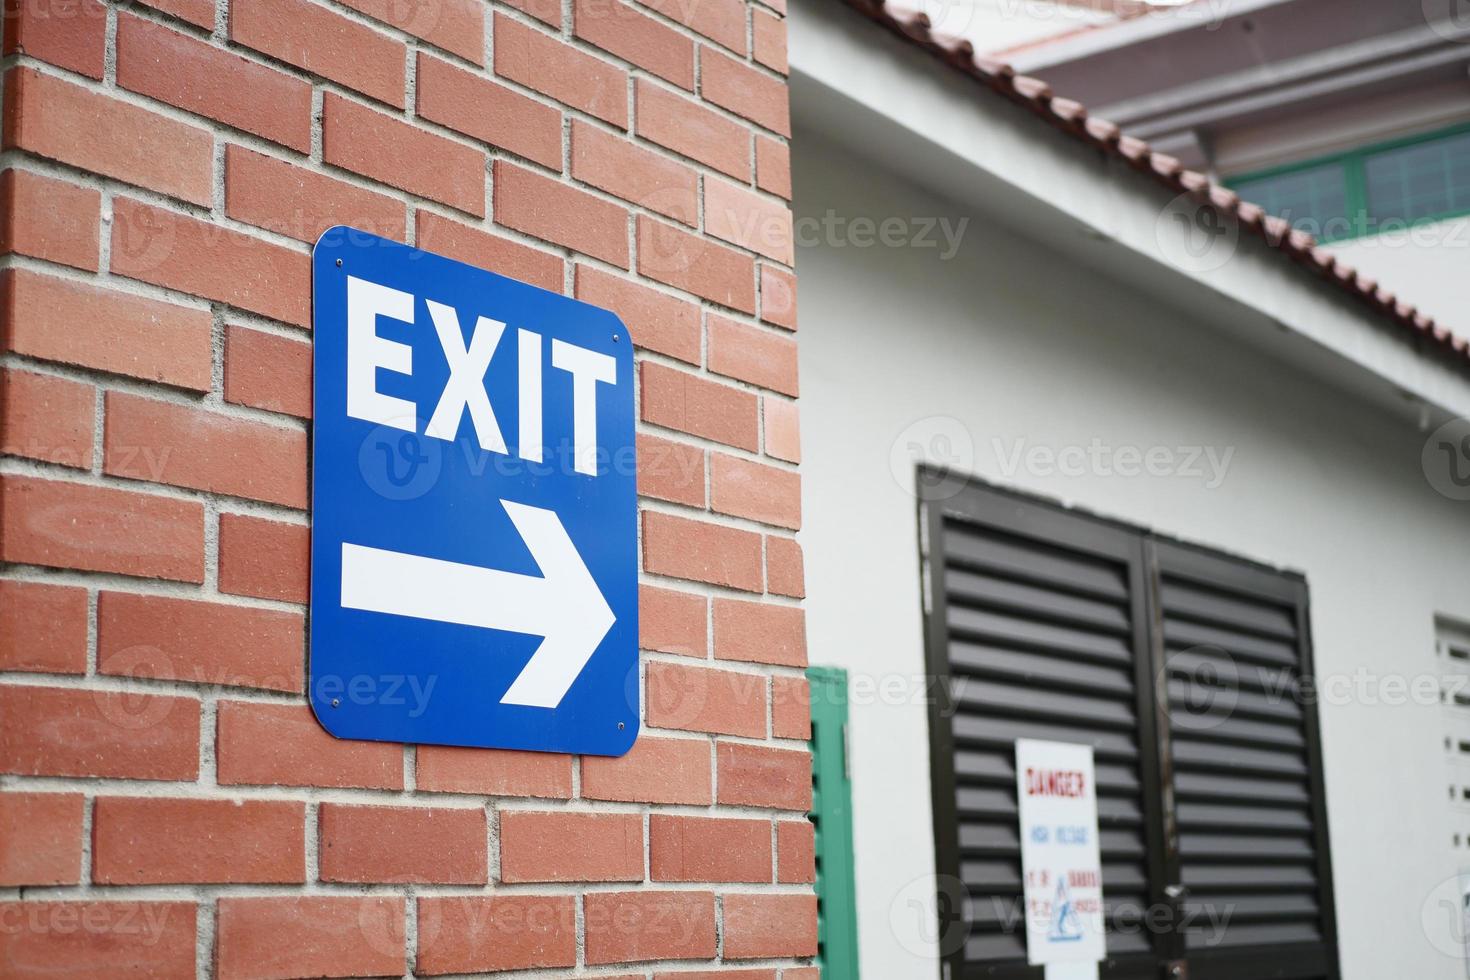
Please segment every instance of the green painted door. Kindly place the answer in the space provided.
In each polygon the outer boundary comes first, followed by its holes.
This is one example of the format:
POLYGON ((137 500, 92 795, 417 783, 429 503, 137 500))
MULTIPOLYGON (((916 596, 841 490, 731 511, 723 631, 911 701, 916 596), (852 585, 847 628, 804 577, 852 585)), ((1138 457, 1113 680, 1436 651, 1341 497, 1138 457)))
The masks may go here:
POLYGON ((811 687, 813 786, 813 807, 809 818, 815 827, 819 936, 818 962, 823 980, 859 980, 858 964, 850 778, 847 750, 848 703, 846 671, 836 668, 811 666, 807 673, 811 687))

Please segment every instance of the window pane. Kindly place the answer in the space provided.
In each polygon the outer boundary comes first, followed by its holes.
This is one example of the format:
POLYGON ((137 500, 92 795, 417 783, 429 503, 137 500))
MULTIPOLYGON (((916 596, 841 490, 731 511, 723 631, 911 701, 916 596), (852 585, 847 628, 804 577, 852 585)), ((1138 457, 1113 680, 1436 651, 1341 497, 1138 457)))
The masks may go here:
POLYGON ((1287 220, 1293 227, 1310 233, 1321 239, 1340 238, 1355 232, 1355 226, 1348 218, 1345 168, 1336 163, 1240 182, 1233 187, 1245 200, 1258 204, 1269 213, 1287 220))
POLYGON ((1470 132, 1372 154, 1365 159, 1365 172, 1368 209, 1376 226, 1407 223, 1470 209, 1470 132))

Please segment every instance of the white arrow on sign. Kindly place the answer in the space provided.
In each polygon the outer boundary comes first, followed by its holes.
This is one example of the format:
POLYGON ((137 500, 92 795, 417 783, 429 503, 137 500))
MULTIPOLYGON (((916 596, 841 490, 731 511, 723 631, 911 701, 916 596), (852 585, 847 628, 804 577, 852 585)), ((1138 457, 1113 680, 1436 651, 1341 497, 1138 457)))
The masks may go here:
POLYGON ((511 501, 500 500, 542 573, 539 577, 347 543, 342 544, 342 607, 540 636, 544 640, 502 698, 500 703, 556 708, 616 619, 555 512, 511 501))

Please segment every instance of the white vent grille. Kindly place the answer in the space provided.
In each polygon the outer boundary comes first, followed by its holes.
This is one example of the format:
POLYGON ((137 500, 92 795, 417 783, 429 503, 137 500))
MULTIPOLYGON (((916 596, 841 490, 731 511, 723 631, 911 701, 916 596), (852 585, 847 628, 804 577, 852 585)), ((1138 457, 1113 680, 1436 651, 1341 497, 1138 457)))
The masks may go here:
POLYGON ((1437 641, 1437 660, 1441 681, 1441 707, 1444 717, 1444 746, 1447 769, 1448 799, 1450 811, 1450 847, 1452 857, 1458 865, 1470 863, 1470 629, 1440 622, 1437 641))

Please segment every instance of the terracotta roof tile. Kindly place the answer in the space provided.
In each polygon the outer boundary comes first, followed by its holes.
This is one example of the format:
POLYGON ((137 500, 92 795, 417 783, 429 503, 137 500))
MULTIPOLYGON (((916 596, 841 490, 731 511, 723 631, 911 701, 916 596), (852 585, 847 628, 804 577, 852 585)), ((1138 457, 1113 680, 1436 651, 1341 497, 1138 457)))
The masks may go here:
POLYGON ((882 0, 844 0, 848 5, 1002 95, 1025 106, 1056 127, 1127 160, 1173 190, 1195 194, 1245 228, 1258 233, 1303 268, 1352 293, 1417 336, 1431 337, 1440 349, 1470 361, 1470 344, 1407 302, 1379 290, 1375 280, 1364 277, 1321 249, 1310 234, 1292 229, 1282 219, 1265 214, 1259 206, 1241 200, 1237 194, 1201 174, 1183 168, 1176 158, 1154 151, 1145 141, 1121 134, 1115 124, 1088 118, 1085 106, 1073 100, 1054 97, 1050 85, 1039 79, 1017 74, 1007 63, 976 55, 968 41, 934 35, 927 15, 889 11, 882 0))

